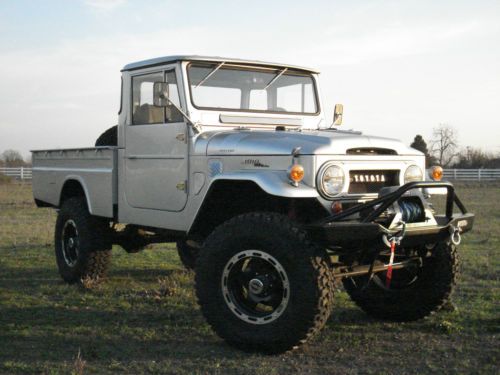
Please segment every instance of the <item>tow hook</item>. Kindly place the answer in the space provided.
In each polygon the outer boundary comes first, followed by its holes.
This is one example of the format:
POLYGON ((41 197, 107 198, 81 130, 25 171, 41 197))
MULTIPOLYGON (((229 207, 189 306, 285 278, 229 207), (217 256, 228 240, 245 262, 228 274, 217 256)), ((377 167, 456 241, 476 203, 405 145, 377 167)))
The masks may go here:
POLYGON ((461 242, 461 238, 460 231, 461 231, 459 227, 450 226, 450 241, 456 246, 458 246, 461 242))
POLYGON ((398 224, 402 224, 402 230, 398 233, 389 238, 386 236, 383 237, 384 242, 390 247, 390 258, 387 270, 386 277, 386 288, 389 289, 391 284, 393 267, 394 261, 395 251, 396 245, 400 245, 403 238, 404 238, 406 230, 406 224, 403 220, 398 224))

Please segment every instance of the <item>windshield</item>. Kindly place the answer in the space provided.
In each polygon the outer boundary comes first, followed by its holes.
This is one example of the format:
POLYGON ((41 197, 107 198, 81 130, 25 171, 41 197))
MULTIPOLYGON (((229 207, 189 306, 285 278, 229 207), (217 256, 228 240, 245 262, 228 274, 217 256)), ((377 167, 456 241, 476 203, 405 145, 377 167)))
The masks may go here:
POLYGON ((242 67, 221 63, 212 64, 191 64, 188 68, 188 75, 192 102, 195 107, 203 109, 262 112, 297 114, 316 114, 318 110, 314 80, 309 74, 284 68, 279 69, 242 67))

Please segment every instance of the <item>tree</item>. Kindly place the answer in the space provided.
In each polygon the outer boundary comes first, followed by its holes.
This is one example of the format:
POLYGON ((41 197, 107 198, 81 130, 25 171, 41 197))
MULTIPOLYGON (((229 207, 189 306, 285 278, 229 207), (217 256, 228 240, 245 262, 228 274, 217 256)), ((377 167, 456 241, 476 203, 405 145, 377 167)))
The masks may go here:
POLYGON ((450 165, 457 155, 456 150, 458 146, 457 135, 456 130, 452 127, 446 124, 440 124, 438 127, 433 129, 433 139, 431 142, 431 152, 440 166, 445 167, 451 166, 450 165))
POLYGON ((457 162, 452 166, 455 168, 469 168, 473 169, 484 168, 498 168, 500 165, 500 160, 499 156, 492 153, 486 152, 481 149, 471 147, 467 147, 458 154, 458 158, 457 162))
POLYGON ((411 147, 424 153, 426 160, 426 167, 429 167, 437 163, 435 159, 432 155, 431 156, 427 147, 427 144, 421 135, 416 135, 413 141, 410 146, 411 147))
POLYGON ((19 151, 10 149, 5 151, 2 154, 2 159, 6 167, 20 167, 25 165, 24 159, 23 158, 19 151))

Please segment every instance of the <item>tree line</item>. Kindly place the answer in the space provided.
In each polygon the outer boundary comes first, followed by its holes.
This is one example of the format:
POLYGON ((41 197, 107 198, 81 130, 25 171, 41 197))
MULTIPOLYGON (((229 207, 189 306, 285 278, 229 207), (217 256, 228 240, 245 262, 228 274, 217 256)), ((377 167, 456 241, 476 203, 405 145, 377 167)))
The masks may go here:
POLYGON ((0 167, 11 167, 15 168, 20 167, 31 167, 31 162, 30 158, 24 159, 19 151, 10 149, 6 150, 0 154, 0 167))
POLYGON ((416 135, 410 146, 424 153, 426 157, 426 166, 440 165, 444 168, 448 168, 467 169, 500 168, 500 153, 495 154, 478 148, 468 146, 464 147, 460 147, 458 141, 458 135, 456 129, 446 124, 441 124, 433 129, 432 138, 428 147, 427 143, 421 135, 416 135))
MULTIPOLYGON (((469 168, 473 169, 490 168, 500 168, 500 153, 495 154, 491 152, 487 152, 481 149, 468 146, 464 147, 460 147, 458 143, 458 135, 456 130, 452 127, 446 124, 441 124, 433 129, 432 138, 428 145, 421 135, 416 135, 410 146, 424 153, 426 157, 426 166, 440 165, 444 168, 469 168)), ((19 151, 10 149, 3 152, 0 156, 0 167, 31 167, 31 159, 24 159, 19 151)))

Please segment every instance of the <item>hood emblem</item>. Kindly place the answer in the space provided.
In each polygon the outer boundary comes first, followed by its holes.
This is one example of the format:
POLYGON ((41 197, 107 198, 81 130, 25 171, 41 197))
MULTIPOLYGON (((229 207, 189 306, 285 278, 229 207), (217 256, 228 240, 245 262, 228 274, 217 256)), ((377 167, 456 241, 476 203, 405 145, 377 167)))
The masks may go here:
POLYGON ((242 162, 242 165, 248 166, 251 165, 255 167, 268 168, 269 168, 269 165, 264 164, 258 159, 247 159, 242 162))

